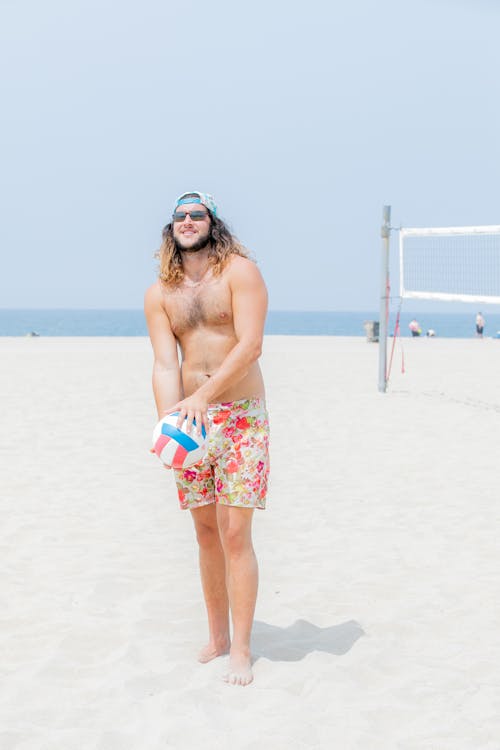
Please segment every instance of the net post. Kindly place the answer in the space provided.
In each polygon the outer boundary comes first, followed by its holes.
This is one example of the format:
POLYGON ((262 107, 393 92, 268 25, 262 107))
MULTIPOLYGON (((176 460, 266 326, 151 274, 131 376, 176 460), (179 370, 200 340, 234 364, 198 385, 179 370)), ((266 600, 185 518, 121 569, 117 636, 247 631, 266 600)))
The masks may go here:
POLYGON ((379 339, 379 368, 378 389, 380 393, 385 393, 387 388, 387 313, 389 298, 389 258, 391 205, 384 205, 383 210, 383 221, 381 229, 382 245, 381 255, 380 302, 379 339))

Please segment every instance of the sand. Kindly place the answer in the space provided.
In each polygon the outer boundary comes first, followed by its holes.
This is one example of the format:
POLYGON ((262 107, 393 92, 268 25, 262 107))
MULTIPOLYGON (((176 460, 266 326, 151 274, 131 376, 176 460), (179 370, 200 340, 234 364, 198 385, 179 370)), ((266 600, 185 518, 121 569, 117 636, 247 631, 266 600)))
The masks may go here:
POLYGON ((0 747, 4 750, 157 750, 212 749, 277 750, 500 750, 499 516, 500 340, 404 340, 407 373, 401 374, 398 354, 388 394, 377 393, 377 346, 359 338, 267 337, 262 358, 272 425, 272 479, 267 510, 255 513, 255 542, 261 577, 253 639, 255 683, 246 688, 227 686, 221 679, 225 657, 201 666, 194 658, 207 633, 198 575, 196 546, 190 515, 179 510, 171 476, 147 450, 155 417, 150 387, 151 351, 147 339, 0 339, 2 409, 0 438, 1 468, 0 747))

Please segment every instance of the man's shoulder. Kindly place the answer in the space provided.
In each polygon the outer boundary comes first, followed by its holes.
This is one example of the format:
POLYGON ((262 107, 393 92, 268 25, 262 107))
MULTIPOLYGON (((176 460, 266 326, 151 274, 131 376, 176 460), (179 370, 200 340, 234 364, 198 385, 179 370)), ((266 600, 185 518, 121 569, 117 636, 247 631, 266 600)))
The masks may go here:
POLYGON ((226 268, 229 275, 235 277, 242 275, 254 274, 261 275, 257 268, 255 261, 250 258, 236 254, 232 254, 228 260, 226 268))
POLYGON ((158 279, 146 289, 145 296, 145 305, 153 305, 162 303, 162 287, 161 283, 159 279, 158 279))
POLYGON ((245 257, 236 255, 232 257, 230 265, 226 272, 226 276, 229 286, 233 293, 241 291, 256 293, 260 291, 264 291, 266 287, 265 282, 259 269, 254 261, 245 257))

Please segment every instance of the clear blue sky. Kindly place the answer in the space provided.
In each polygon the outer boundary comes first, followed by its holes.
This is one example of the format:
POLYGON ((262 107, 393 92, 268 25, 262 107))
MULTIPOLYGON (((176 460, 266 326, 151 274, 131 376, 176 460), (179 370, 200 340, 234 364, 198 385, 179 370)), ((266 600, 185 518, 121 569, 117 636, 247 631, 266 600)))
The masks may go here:
POLYGON ((256 256, 269 287, 271 308, 313 310, 378 309, 381 205, 392 203, 394 225, 420 226, 500 223, 498 180, 500 161, 499 33, 500 9, 496 0, 349 0, 210 2, 75 0, 0 0, 1 136, 0 307, 141 307, 144 290, 154 279, 156 263, 152 257, 178 194, 191 188, 213 193, 223 217, 256 256))

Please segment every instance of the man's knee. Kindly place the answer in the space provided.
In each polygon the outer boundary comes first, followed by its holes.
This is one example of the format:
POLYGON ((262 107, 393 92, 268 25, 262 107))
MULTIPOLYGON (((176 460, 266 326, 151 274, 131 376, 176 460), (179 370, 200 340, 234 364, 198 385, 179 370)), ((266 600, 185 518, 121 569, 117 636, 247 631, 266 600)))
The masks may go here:
POLYGON ((227 556, 233 558, 237 558, 252 548, 252 542, 247 530, 237 527, 229 526, 222 531, 222 543, 227 556))
POLYGON ((197 541, 200 547, 209 548, 220 544, 220 538, 218 528, 216 524, 208 523, 200 521, 195 524, 195 527, 197 541))

